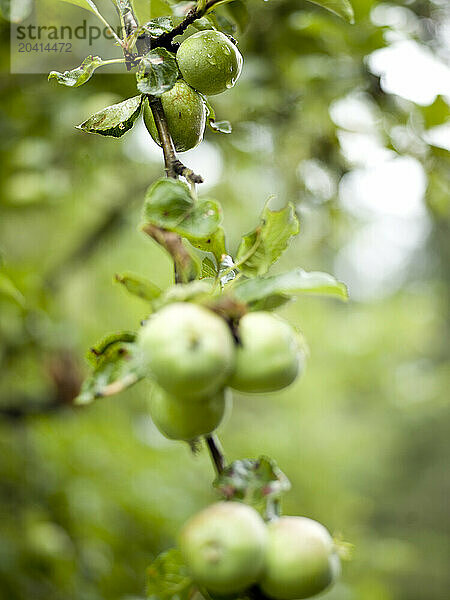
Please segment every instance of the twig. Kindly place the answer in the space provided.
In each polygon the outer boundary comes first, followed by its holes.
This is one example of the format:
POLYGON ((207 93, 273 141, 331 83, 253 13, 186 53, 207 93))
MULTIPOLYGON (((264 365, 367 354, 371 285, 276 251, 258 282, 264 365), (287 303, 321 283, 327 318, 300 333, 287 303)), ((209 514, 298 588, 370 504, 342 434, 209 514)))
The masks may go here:
POLYGON ((182 239, 177 234, 165 230, 154 225, 148 224, 142 230, 151 237, 167 251, 171 256, 174 262, 175 280, 176 283, 186 283, 195 277, 195 267, 191 257, 183 244, 182 239))
POLYGON ((183 34, 187 27, 193 23, 198 19, 202 18, 214 5, 219 3, 222 0, 209 0, 201 11, 197 8, 193 8, 189 11, 184 19, 175 27, 170 31, 162 34, 152 42, 153 47, 166 47, 172 44, 174 37, 183 34))
POLYGON ((212 434, 204 437, 212 460, 216 471, 218 476, 222 473, 226 466, 226 459, 221 446, 220 442, 218 438, 215 434, 212 434))
POLYGON ((174 144, 167 126, 167 122, 160 98, 149 97, 149 103, 156 126, 163 150, 166 173, 168 177, 175 178, 182 176, 190 183, 203 183, 203 178, 199 175, 195 174, 192 170, 183 165, 176 156, 174 144))

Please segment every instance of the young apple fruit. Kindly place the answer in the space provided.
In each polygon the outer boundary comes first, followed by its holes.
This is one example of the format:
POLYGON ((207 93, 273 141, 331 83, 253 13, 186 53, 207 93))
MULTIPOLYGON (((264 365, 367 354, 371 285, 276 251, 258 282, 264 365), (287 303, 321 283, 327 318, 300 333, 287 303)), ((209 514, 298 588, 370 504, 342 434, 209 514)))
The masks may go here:
POLYGON ((239 330, 240 344, 237 348, 235 369, 228 384, 237 391, 261 393, 279 390, 286 387, 294 381, 302 368, 303 356, 299 344, 297 335, 289 324, 277 316, 270 313, 261 311, 246 314, 240 321, 239 330))
MULTIPOLYGON (((202 141, 204 133, 206 121, 206 112, 205 103, 198 93, 182 80, 178 80, 170 90, 162 94, 161 100, 169 131, 177 151, 182 152, 189 150, 195 147, 202 141)), ((147 98, 144 103, 144 121, 146 126, 154 141, 159 145, 161 144, 156 124, 147 98)))
POLYGON ((221 32, 213 30, 205 30, 196 33, 183 41, 178 49, 176 57, 181 74, 188 84, 205 95, 214 95, 219 94, 234 86, 242 70, 243 58, 236 46, 221 32))
POLYGON ((163 389, 155 387, 151 394, 150 413, 153 421, 162 434, 170 439, 190 441, 213 432, 221 423, 225 414, 231 407, 232 400, 230 390, 223 389, 210 398, 195 403, 169 395, 163 389))
POLYGON ((221 389, 233 367, 235 356, 235 347, 233 337, 224 319, 208 309, 192 303, 177 302, 166 306, 151 316, 142 328, 138 336, 138 343, 141 349, 143 360, 148 372, 165 391, 181 399, 196 399, 201 400, 215 394, 221 389))
POLYGON ((230 594, 238 594, 258 581, 264 566, 267 535, 266 525, 258 513, 248 505, 232 501, 213 504, 190 519, 182 530, 180 538, 180 549, 195 581, 213 593, 225 595, 230 594))
POLYGON ((278 600, 298 600, 311 597, 323 591, 335 581, 340 571, 340 562, 334 546, 333 539, 325 527, 316 521, 303 517, 284 516, 268 524, 268 539, 265 570, 260 585, 263 592, 271 598, 278 600))

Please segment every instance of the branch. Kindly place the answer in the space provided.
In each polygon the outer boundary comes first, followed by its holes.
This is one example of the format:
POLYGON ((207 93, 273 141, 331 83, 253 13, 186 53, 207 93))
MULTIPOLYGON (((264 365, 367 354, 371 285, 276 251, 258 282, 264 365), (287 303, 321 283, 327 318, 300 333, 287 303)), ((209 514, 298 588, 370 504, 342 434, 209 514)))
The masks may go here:
POLYGON ((167 47, 171 45, 175 37, 184 33, 188 26, 192 24, 196 20, 202 18, 208 11, 212 9, 214 5, 219 3, 222 0, 209 0, 205 5, 203 9, 193 8, 189 11, 183 21, 180 23, 169 32, 163 33, 157 38, 153 40, 152 45, 154 47, 167 47))
POLYGON ((177 234, 165 230, 156 226, 149 224, 144 227, 143 231, 152 238, 168 252, 172 258, 174 263, 175 279, 175 283, 186 283, 195 277, 195 266, 189 253, 183 244, 182 240, 177 234))
POLYGON ((149 103, 156 126, 163 150, 165 166, 167 177, 176 178, 181 175, 191 184, 202 183, 204 178, 198 175, 181 163, 176 156, 174 144, 167 126, 167 122, 162 105, 161 100, 148 95, 149 103))
POLYGON ((219 440, 217 436, 213 434, 204 437, 208 448, 209 452, 215 468, 217 475, 220 475, 226 467, 226 458, 224 454, 219 440))

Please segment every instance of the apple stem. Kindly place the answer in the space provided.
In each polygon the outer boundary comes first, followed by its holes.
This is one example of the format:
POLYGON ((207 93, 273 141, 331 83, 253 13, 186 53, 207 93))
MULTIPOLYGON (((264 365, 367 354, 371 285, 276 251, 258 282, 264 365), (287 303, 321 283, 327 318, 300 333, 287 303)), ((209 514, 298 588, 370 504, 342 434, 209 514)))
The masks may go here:
POLYGON ((216 471, 217 475, 220 475, 224 470, 226 466, 226 458, 223 452, 219 438, 214 434, 209 434, 211 435, 205 436, 205 440, 208 447, 209 452, 216 471))

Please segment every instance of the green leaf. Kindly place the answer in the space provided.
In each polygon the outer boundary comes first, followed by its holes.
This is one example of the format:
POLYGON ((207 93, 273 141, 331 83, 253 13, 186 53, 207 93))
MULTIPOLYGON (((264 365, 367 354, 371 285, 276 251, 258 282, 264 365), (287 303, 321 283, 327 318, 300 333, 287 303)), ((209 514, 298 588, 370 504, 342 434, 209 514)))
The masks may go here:
POLYGON ((82 63, 80 66, 72 70, 63 72, 51 71, 47 80, 56 79, 58 83, 70 87, 79 87, 88 81, 94 73, 95 69, 105 63, 100 57, 89 55, 82 63))
POLYGON ((207 199, 200 199, 195 202, 193 207, 186 216, 177 226, 174 231, 190 240, 207 240, 208 236, 212 236, 219 226, 222 219, 222 213, 220 205, 215 201, 207 199))
POLYGON ((96 113, 83 123, 76 127, 88 133, 95 133, 105 136, 120 137, 126 133, 133 125, 140 113, 142 101, 142 96, 140 95, 125 100, 117 104, 107 107, 96 113))
POLYGON ((128 332, 123 332, 118 334, 113 334, 91 349, 90 360, 94 365, 94 369, 90 376, 84 381, 79 395, 75 398, 74 403, 78 405, 86 405, 98 398, 114 395, 130 387, 144 377, 144 371, 137 346, 129 340, 135 339, 135 334, 128 332))
POLYGON ((173 28, 173 23, 171 18, 167 16, 162 17, 158 17, 149 21, 142 26, 143 30, 152 37, 158 37, 166 33, 170 32, 173 28))
POLYGON ((161 179, 151 186, 147 192, 144 206, 143 225, 151 224, 167 230, 175 232, 191 241, 194 245, 207 243, 210 238, 217 230, 222 218, 221 207, 215 201, 206 199, 194 200, 187 185, 179 181, 171 179, 161 179))
POLYGON ((194 585, 180 552, 176 549, 171 549, 159 555, 147 569, 146 574, 146 586, 147 598, 150 600, 189 600, 194 585))
POLYGON ((355 23, 354 18, 354 11, 351 2, 348 0, 307 0, 310 2, 317 5, 322 7, 335 14, 345 20, 351 24, 355 23))
POLYGON ((60 0, 76 6, 78 6, 87 10, 95 14, 99 14, 99 10, 98 9, 92 0, 60 0))
POLYGON ((122 274, 116 274, 115 279, 117 282, 122 284, 128 292, 136 296, 149 302, 153 301, 161 295, 162 291, 159 287, 146 278, 142 276, 131 273, 124 273, 122 274))
POLYGON ((102 361, 104 356, 113 345, 120 343, 131 343, 135 341, 136 337, 136 333, 129 331, 122 331, 110 334, 109 334, 103 338, 93 346, 89 350, 86 357, 89 362, 94 366, 98 366, 102 361))
POLYGON ((215 278, 217 275, 217 269, 215 265, 212 260, 208 257, 205 257, 202 262, 201 271, 201 278, 215 278))
POLYGON ((143 225, 149 223, 166 229, 170 229, 177 226, 182 221, 192 208, 194 203, 188 186, 177 180, 164 178, 157 181, 148 188, 145 199, 143 217, 143 225))
POLYGON ((218 264, 221 262, 222 256, 226 254, 225 233, 222 227, 220 225, 213 234, 204 238, 199 238, 195 239, 191 237, 188 238, 191 244, 195 247, 203 251, 207 252, 211 252, 215 257, 218 264))
POLYGON ((348 294, 346 286, 331 275, 323 272, 307 272, 299 268, 293 271, 265 278, 259 277, 243 281, 236 284, 234 292, 238 299, 251 305, 253 309, 261 309, 261 302, 265 302, 268 309, 277 307, 287 301, 289 297, 295 294, 310 294, 334 297, 343 300, 347 300, 348 294))
POLYGON ((141 93, 156 96, 160 96, 172 88, 177 80, 179 72, 175 57, 167 50, 163 48, 156 48, 145 55, 140 62, 136 76, 138 89, 141 93))
POLYGON ((20 307, 25 309, 25 299, 21 292, 17 288, 10 278, 4 273, 0 273, 0 295, 6 297, 7 299, 12 301, 20 307))
POLYGON ((236 264, 244 274, 252 276, 261 275, 267 272, 270 267, 280 256, 287 247, 291 237, 299 233, 299 223, 293 205, 289 203, 286 207, 280 210, 271 210, 269 206, 270 200, 263 209, 260 223, 256 229, 244 236, 238 249, 236 260, 236 264))
POLYGON ((258 510, 266 509, 268 503, 279 499, 291 487, 288 479, 278 467, 274 460, 264 455, 255 460, 245 459, 235 461, 225 468, 215 481, 214 486, 226 500, 240 500, 251 505, 258 510))

